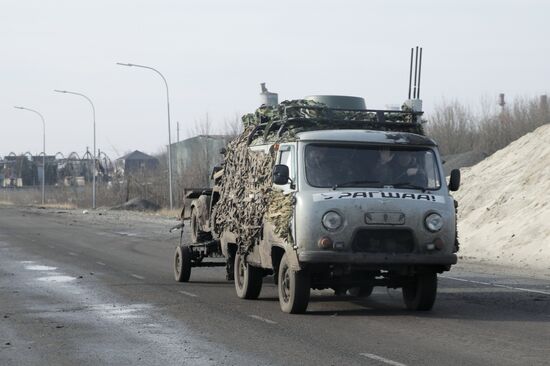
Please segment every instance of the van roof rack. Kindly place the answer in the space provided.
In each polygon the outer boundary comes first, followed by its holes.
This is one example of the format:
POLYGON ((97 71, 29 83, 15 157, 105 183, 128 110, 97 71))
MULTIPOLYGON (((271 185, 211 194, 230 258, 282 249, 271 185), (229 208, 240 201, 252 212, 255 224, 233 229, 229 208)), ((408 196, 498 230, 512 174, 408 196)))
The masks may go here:
POLYGON ((332 129, 359 129, 398 132, 407 132, 424 135, 421 117, 424 113, 405 107, 401 110, 353 109, 331 108, 324 104, 307 100, 296 100, 294 101, 286 101, 274 107, 263 106, 257 109, 255 113, 242 116, 245 127, 254 126, 248 137, 248 144, 255 142, 261 143, 281 141, 290 138, 299 132, 332 129))

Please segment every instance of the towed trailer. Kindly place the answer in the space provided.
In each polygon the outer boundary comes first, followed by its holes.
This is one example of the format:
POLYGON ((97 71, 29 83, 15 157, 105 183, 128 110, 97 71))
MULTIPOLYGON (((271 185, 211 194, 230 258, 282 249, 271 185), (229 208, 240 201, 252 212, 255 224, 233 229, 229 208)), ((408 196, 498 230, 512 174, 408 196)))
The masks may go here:
MULTIPOLYGON (((174 254, 174 260, 173 267, 175 280, 179 282, 188 282, 191 275, 192 268, 197 267, 227 267, 228 271, 227 279, 232 281, 232 266, 230 266, 224 261, 215 260, 213 261, 204 260, 207 258, 214 259, 223 258, 220 240, 213 238, 210 228, 210 214, 216 201, 212 201, 212 197, 219 198, 219 193, 216 187, 214 188, 193 189, 185 194, 186 201, 192 200, 189 209, 190 214, 186 215, 186 208, 185 204, 180 215, 181 222, 169 230, 171 231, 180 230, 180 241, 174 254), (190 241, 185 239, 183 228, 185 220, 189 220, 191 229, 190 241)), ((211 177, 217 183, 224 172, 220 167, 215 167, 211 177)), ((220 153, 224 153, 223 148, 220 153)))

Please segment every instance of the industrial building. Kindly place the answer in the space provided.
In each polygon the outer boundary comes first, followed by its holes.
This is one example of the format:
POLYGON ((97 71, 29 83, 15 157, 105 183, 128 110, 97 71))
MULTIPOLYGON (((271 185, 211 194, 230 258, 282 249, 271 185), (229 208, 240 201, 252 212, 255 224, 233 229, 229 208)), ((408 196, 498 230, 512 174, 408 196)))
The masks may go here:
POLYGON ((175 175, 185 188, 210 187, 211 185, 210 176, 214 167, 220 165, 223 161, 223 156, 220 152, 221 149, 226 147, 227 143, 231 140, 231 137, 226 135, 199 135, 173 144, 171 145, 172 163, 175 175))

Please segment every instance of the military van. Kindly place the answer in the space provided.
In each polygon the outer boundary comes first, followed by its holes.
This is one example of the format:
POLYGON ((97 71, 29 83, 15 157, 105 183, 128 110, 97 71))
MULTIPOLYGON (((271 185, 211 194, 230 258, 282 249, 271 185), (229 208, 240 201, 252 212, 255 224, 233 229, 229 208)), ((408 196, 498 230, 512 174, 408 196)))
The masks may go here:
POLYGON ((254 113, 243 117, 245 132, 227 146, 223 168, 215 173, 216 184, 213 189, 194 193, 190 216, 193 243, 180 243, 174 260, 176 280, 189 281, 190 268, 205 265, 204 258, 218 254, 225 256, 228 278, 233 278, 237 295, 244 299, 256 299, 260 294, 264 277, 272 275, 277 288, 281 311, 289 313, 306 312, 312 289, 332 289, 336 294, 363 297, 371 295, 374 287, 401 288, 406 309, 429 310, 433 306, 437 291, 437 275, 450 269, 457 261, 456 204, 449 192, 459 189, 460 172, 454 169, 447 184, 436 142, 423 135, 421 111, 414 108, 419 104, 409 100, 398 110, 368 110, 362 98, 342 96, 314 96, 297 101, 283 102, 274 106, 263 106, 254 113))

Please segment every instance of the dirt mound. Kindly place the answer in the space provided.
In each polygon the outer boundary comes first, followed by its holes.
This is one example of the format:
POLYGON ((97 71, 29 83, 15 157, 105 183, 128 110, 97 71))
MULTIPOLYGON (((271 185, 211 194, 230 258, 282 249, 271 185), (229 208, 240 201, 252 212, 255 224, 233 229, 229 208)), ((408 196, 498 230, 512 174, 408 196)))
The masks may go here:
POLYGON ((462 170, 462 185, 455 196, 459 203, 459 231, 461 246, 461 254, 500 263, 548 270, 550 267, 550 125, 545 125, 515 141, 503 149, 498 151, 475 166, 462 170))
POLYGON ((160 206, 152 202, 145 199, 139 198, 134 198, 121 205, 117 206, 111 208, 111 210, 119 210, 140 211, 156 211, 160 209, 160 206))

